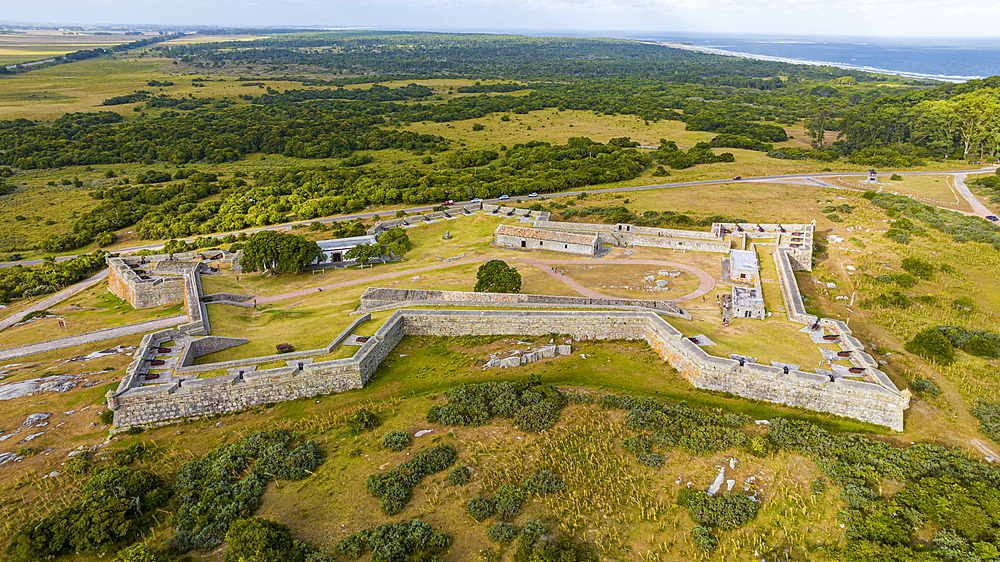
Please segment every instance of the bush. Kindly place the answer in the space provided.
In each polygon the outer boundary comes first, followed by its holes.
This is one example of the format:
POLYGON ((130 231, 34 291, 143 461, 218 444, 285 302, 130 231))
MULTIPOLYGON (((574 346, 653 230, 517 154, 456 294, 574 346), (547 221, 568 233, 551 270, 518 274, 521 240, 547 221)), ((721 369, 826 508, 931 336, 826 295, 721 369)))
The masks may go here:
POLYGON ((350 558, 358 558, 370 550, 372 562, 432 561, 451 545, 452 539, 449 535, 436 531, 425 522, 413 520, 408 522, 388 523, 373 528, 360 531, 338 541, 337 549, 341 554, 350 558))
POLYGON ((936 384, 932 380, 924 378, 918 378, 911 383, 911 387, 916 391, 922 394, 936 395, 940 394, 940 390, 936 384))
POLYGON ((470 470, 465 466, 458 466, 451 470, 448 475, 448 481, 451 485, 458 486, 463 485, 469 482, 471 478, 470 470))
POLYGON ((258 518, 249 518, 235 521, 230 527, 225 537, 228 547, 223 562, 304 562, 304 555, 294 544, 290 529, 285 525, 264 519, 258 518))
POLYGON ((664 464, 665 460, 663 455, 652 453, 648 453, 643 455, 638 456, 636 460, 638 463, 653 468, 660 468, 664 464))
POLYGON ((901 175, 897 174, 892 174, 890 177, 890 181, 902 181, 903 179, 901 175))
POLYGON ((515 518, 520 512, 523 504, 529 497, 528 491, 518 486, 512 485, 501 486, 495 493, 494 498, 494 512, 497 517, 502 520, 507 520, 515 518))
POLYGON ((533 495, 539 496, 560 491, 566 487, 559 476, 547 470, 535 473, 529 476, 525 482, 524 488, 533 495))
POLYGON ((954 361, 954 350, 950 341, 937 328, 929 328, 915 335, 913 339, 904 345, 904 349, 909 352, 919 355, 927 359, 945 364, 948 364, 954 361))
POLYGON ((114 562, 159 562, 160 558, 145 544, 137 544, 130 547, 120 550, 117 555, 114 562))
POLYGON ((356 412, 347 418, 346 423, 349 428, 358 432, 376 428, 381 425, 382 421, 377 414, 367 409, 361 409, 356 412))
POLYGON ((902 268, 906 271, 924 280, 930 280, 933 276, 934 269, 933 265, 917 258, 909 257, 902 260, 902 268))
POLYGON ((180 503, 171 521, 176 528, 176 535, 167 543, 170 549, 183 552, 193 549, 206 551, 221 543, 231 525, 237 520, 254 513, 259 506, 268 481, 272 479, 301 480, 323 462, 323 452, 312 442, 302 442, 293 433, 278 429, 253 434, 214 449, 200 458, 183 464, 177 471, 174 489, 180 503))
POLYGON ((137 536, 139 530, 153 524, 150 513, 165 504, 168 494, 159 477, 152 473, 111 467, 95 474, 82 489, 83 498, 79 502, 41 519, 31 521, 14 531, 5 553, 16 559, 33 561, 52 558, 71 551, 79 553, 93 551, 105 552, 112 544, 127 544, 137 536), (130 499, 138 497, 138 506, 130 499))
POLYGON ((690 505, 689 512, 693 520, 702 525, 706 525, 723 529, 734 529, 743 526, 756 518, 759 506, 750 497, 734 493, 728 493, 712 497, 704 496, 690 505))
POLYGON ((962 296, 957 298, 952 301, 952 306, 954 309, 966 312, 972 312, 976 309, 976 304, 974 300, 970 297, 966 296, 962 296))
POLYGON ((539 402, 519 409, 515 415, 514 420, 517 427, 524 431, 535 433, 552 428, 557 420, 559 415, 559 409, 551 403, 547 402, 539 402))
POLYGON ((86 454, 78 454, 66 464, 66 472, 73 474, 88 474, 93 467, 93 464, 86 460, 86 454))
POLYGON ((513 418, 518 427, 526 431, 537 431, 552 427, 557 419, 559 411, 566 402, 565 397, 553 387, 540 384, 540 376, 533 375, 514 382, 496 382, 462 385, 446 393, 448 403, 444 406, 433 406, 427 412, 427 422, 448 425, 477 426, 487 423, 494 417, 513 418), (538 404, 549 404, 542 407, 538 404))
POLYGON ((382 440, 382 447, 393 452, 398 452, 409 447, 413 442, 413 438, 406 432, 397 430, 393 430, 385 434, 382 440))
POLYGON ((490 526, 488 530, 488 536, 492 541, 505 546, 511 543, 517 536, 517 529, 513 524, 505 522, 499 522, 490 526))
POLYGON ((109 425, 113 423, 114 411, 110 410, 102 410, 99 415, 99 421, 105 425, 109 425))
POLYGON ((369 475, 366 481, 366 489, 373 496, 380 499, 383 512, 388 515, 394 515, 400 512, 411 499, 411 488, 419 483, 427 475, 442 471, 452 464, 456 456, 455 448, 447 445, 439 445, 423 450, 410 461, 399 463, 391 472, 369 475))
POLYGON ((464 506, 465 513, 480 523, 492 516, 495 512, 495 504, 492 498, 484 497, 469 499, 464 506))
POLYGON ((718 541, 712 528, 704 525, 698 525, 692 529, 692 540, 696 548, 703 552, 712 552, 718 547, 718 541))

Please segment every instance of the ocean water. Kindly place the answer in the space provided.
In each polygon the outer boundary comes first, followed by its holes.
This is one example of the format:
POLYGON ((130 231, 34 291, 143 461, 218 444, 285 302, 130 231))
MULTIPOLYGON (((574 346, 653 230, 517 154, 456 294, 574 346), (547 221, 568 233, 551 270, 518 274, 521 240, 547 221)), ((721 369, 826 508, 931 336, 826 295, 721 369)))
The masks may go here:
POLYGON ((879 73, 952 82, 962 82, 972 79, 1000 75, 1000 39, 924 38, 897 38, 790 36, 665 33, 654 35, 633 35, 628 38, 682 43, 707 51, 783 62, 826 65, 879 73))

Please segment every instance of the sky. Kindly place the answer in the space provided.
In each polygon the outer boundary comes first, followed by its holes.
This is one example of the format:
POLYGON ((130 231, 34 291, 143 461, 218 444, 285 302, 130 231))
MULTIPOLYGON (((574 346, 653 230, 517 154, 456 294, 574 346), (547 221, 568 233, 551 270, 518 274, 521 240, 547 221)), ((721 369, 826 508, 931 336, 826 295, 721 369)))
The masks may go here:
POLYGON ((86 24, 143 24, 271 27, 291 26, 442 31, 572 31, 596 34, 695 32, 767 33, 771 34, 936 37, 1000 37, 1000 3, 995 0, 30 0, 0 0, 0 20, 11 23, 86 24))

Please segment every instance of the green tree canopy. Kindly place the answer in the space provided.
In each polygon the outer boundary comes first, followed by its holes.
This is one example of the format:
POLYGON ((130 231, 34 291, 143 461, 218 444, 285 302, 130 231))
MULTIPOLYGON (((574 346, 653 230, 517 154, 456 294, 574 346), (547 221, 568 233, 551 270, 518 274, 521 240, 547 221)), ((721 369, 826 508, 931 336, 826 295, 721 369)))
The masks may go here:
POLYGON ((477 282, 474 289, 477 292, 518 293, 521 288, 521 277, 515 268, 509 267, 506 262, 499 260, 491 260, 480 266, 477 275, 477 282))
POLYGON ((296 272, 300 271, 319 256, 322 251, 316 242, 307 241, 301 236, 266 230, 252 234, 243 248, 242 269, 246 271, 270 271, 278 274, 286 272, 296 272))
POLYGON ((410 240, 405 230, 400 227, 394 227, 379 236, 379 242, 387 247, 388 251, 398 256, 402 256, 411 249, 412 245, 410 240))
POLYGON ((356 260, 361 264, 365 263, 382 255, 382 249, 381 244, 374 243, 376 244, 360 244, 349 249, 344 256, 346 260, 356 260))

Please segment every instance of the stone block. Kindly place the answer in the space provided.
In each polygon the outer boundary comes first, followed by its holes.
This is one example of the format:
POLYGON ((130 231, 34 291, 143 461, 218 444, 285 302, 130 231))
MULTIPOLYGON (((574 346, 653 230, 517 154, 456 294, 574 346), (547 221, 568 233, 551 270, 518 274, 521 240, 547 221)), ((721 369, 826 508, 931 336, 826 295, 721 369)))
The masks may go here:
POLYGON ((540 349, 537 353, 543 358, 551 358, 556 357, 557 353, 556 346, 548 346, 540 349))
POLYGON ((512 367, 516 367, 521 365, 521 357, 517 356, 512 357, 504 358, 499 361, 500 367, 505 368, 512 367))
POLYGON ((555 347, 557 348, 558 355, 572 355, 572 345, 559 345, 555 347))

